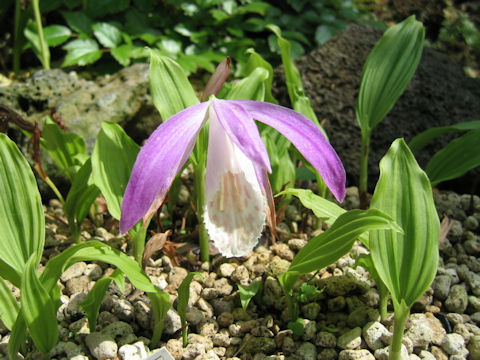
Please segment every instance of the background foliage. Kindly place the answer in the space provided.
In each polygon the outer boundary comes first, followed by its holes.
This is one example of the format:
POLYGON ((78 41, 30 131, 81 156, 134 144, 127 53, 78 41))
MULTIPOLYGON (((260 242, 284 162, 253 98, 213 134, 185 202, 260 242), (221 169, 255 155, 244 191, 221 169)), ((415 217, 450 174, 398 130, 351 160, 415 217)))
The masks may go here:
MULTIPOLYGON (((272 24, 284 29, 283 36, 292 43, 292 57, 297 57, 328 40, 332 36, 352 22, 367 22, 373 19, 367 7, 361 5, 365 0, 326 0, 322 1, 308 0, 267 1, 257 0, 115 0, 92 1, 86 0, 39 0, 46 40, 52 53, 52 63, 53 67, 78 65, 83 66, 95 63, 100 71, 102 67, 110 72, 121 66, 127 66, 133 62, 146 60, 145 46, 159 49, 162 54, 172 56, 186 71, 193 72, 199 67, 213 72, 215 64, 228 55, 241 64, 247 59, 246 49, 253 48, 267 60, 277 66, 279 50, 275 36, 266 26, 272 24)), ((22 48, 26 55, 33 50, 37 53, 36 32, 28 6, 23 14, 27 17, 25 29, 21 35, 22 48)), ((4 0, 0 6, 0 33, 13 33, 15 0, 4 0)), ((23 56, 22 67, 38 66, 38 62, 29 61, 33 56, 23 56)), ((1 66, 9 68, 9 57, 5 54, 1 66)), ((6 42, 13 42, 12 34, 6 42)))

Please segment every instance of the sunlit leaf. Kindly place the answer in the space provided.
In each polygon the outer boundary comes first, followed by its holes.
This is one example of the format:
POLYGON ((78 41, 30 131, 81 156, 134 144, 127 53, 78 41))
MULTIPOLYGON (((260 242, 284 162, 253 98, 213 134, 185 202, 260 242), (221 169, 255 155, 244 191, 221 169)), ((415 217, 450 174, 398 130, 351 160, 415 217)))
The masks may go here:
POLYGON ((439 127, 434 127, 430 128, 423 132, 415 136, 408 144, 409 147, 414 154, 418 153, 421 150, 429 143, 438 137, 445 134, 469 130, 475 130, 480 128, 480 121, 472 121, 468 122, 464 122, 452 125, 439 127))
POLYGON ((19 307, 17 303, 16 299, 11 290, 6 284, 4 280, 0 276, 0 318, 6 327, 11 330, 13 327, 19 311, 19 307))
POLYGON ((403 229, 404 233, 379 230, 370 232, 370 248, 371 256, 379 277, 384 282, 391 294, 394 301, 398 304, 404 302, 408 308, 421 296, 431 283, 435 276, 438 263, 438 246, 440 225, 433 199, 431 187, 428 178, 418 165, 403 139, 398 139, 393 142, 389 150, 380 163, 380 176, 371 203, 371 208, 379 209, 392 217, 403 229))
POLYGON ((425 30, 421 22, 415 20, 413 15, 402 22, 388 29, 372 50, 367 59, 363 69, 357 104, 356 115, 363 134, 369 134, 383 119, 391 109, 403 92, 410 81, 419 63, 423 48, 425 30))
POLYGON ((102 194, 106 199, 109 212, 115 219, 119 220, 121 216, 121 203, 126 186, 128 182, 133 165, 140 148, 125 132, 118 124, 107 122, 102 122, 102 128, 97 137, 92 152, 92 181, 100 190, 102 194))
POLYGON ((14 142, 9 139, 5 134, 0 134, 0 194, 2 194, 0 198, 0 268, 2 277, 12 282, 15 286, 20 287, 20 279, 25 270, 26 262, 34 253, 38 264, 43 251, 45 231, 45 223, 40 194, 32 170, 14 142))
POLYGON ((89 158, 82 166, 75 175, 72 184, 65 201, 63 208, 68 220, 72 234, 76 241, 80 232, 80 228, 82 223, 100 192, 97 186, 89 183, 92 170, 92 166, 89 158))
POLYGON ((111 276, 100 278, 102 279, 97 280, 93 288, 89 292, 87 297, 80 305, 84 311, 88 319, 90 332, 96 332, 97 319, 102 302, 112 280, 115 282, 123 294, 125 290, 125 285, 124 276, 122 272, 118 269, 116 269, 111 276))
POLYGON ((95 62, 100 59, 103 53, 99 48, 98 44, 95 40, 89 39, 76 39, 69 42, 62 48, 67 51, 67 53, 63 62, 62 67, 77 65, 83 66, 91 64, 95 62))
POLYGON ((254 71, 251 72, 248 76, 234 84, 226 96, 227 99, 246 100, 264 101, 266 87, 265 86, 265 82, 268 78, 269 74, 268 71, 261 67, 257 67, 254 71))
POLYGON ((468 171, 480 165, 480 130, 474 130, 458 138, 453 140, 442 149, 437 152, 428 163, 425 170, 428 175, 433 187, 441 182, 455 178, 464 174, 468 171))
POLYGON ((262 289, 262 282, 260 281, 255 281, 250 284, 251 285, 245 286, 238 284, 238 286, 240 297, 241 304, 243 309, 246 310, 251 299, 257 295, 262 289))
POLYGON ((38 262, 36 256, 32 254, 32 257, 27 261, 26 268, 22 275, 21 290, 21 310, 31 337, 37 349, 46 354, 58 343, 59 332, 57 326, 56 310, 55 305, 48 292, 39 279, 36 270, 38 262))
POLYGON ((76 173, 83 164, 84 160, 88 157, 85 140, 80 136, 71 132, 63 131, 51 118, 47 117, 42 132, 41 145, 43 149, 45 149, 61 170, 65 172, 69 179, 72 181, 76 173))
POLYGON ((103 23, 97 23, 92 26, 93 31, 95 36, 102 46, 109 48, 113 48, 117 46, 121 43, 122 39, 121 32, 116 26, 109 23, 101 22, 103 23))
POLYGON ((184 109, 199 102, 194 91, 183 70, 175 61, 165 56, 160 55, 157 51, 151 49, 150 62, 150 89, 152 96, 153 103, 159 112, 164 121, 175 114, 184 109))
POLYGON ((99 261, 114 265, 120 269, 129 279, 133 286, 141 290, 148 292, 156 292, 157 288, 151 283, 150 279, 146 276, 141 267, 137 262, 124 253, 98 241, 91 240, 91 241, 68 248, 58 255, 48 261, 40 278, 46 289, 50 291, 65 270, 70 266, 77 262, 84 261, 99 261))
MULTIPOLYGON (((289 188, 277 194, 277 196, 286 195, 291 195, 295 196, 299 199, 303 206, 313 211, 314 215, 329 225, 333 224, 339 216, 347 211, 335 203, 315 194, 311 190, 305 189, 289 188)), ((359 236, 359 238, 368 248, 368 234, 364 233, 359 236)))

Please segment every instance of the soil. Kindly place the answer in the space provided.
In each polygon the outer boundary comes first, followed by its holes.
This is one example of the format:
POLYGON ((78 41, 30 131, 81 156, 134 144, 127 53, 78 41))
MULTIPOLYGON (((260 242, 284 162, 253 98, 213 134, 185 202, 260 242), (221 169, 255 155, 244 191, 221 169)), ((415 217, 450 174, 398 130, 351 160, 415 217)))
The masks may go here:
MULTIPOLYGON (((173 307, 168 313, 160 346, 165 346, 175 359, 270 359, 386 359, 392 328, 392 315, 381 321, 378 309, 379 296, 374 282, 363 267, 353 267, 356 257, 367 251, 361 243, 356 243, 349 254, 312 276, 310 282, 321 291, 300 304, 301 315, 305 320, 304 335, 296 336, 288 327, 288 314, 282 292, 276 276, 285 271, 295 255, 317 231, 314 216, 294 201, 287 209, 284 221, 279 224, 279 241, 275 244, 264 243, 244 258, 226 259, 219 255, 213 256, 211 263, 201 264, 195 254, 195 244, 190 244, 191 251, 187 257, 181 252, 156 252, 148 262, 145 270, 152 282, 170 294, 173 307), (196 277, 190 286, 190 295, 187 315, 189 346, 182 348, 180 320, 176 308, 177 288, 191 270, 201 271, 204 280, 196 277), (251 300, 245 311, 241 306, 238 285, 247 286, 255 281, 262 281, 261 300, 251 300)), ((435 198, 439 215, 449 217, 453 223, 450 232, 440 245, 440 258, 437 276, 432 285, 413 307, 405 335, 405 359, 480 359, 480 260, 479 222, 480 218, 480 197, 437 191, 435 198)), ((87 293, 99 278, 112 274, 113 269, 102 263, 88 263, 80 262, 67 269, 61 278, 62 304, 57 313, 61 338, 51 353, 51 359, 122 359, 127 360, 142 359, 160 349, 150 347, 152 315, 148 297, 131 286, 128 282, 124 294, 113 283, 103 300, 95 333, 90 333, 85 315, 78 303, 84 300, 87 293)), ((71 245, 68 229, 59 202, 53 199, 46 209, 46 244, 43 263, 71 245)), ((105 215, 103 225, 99 227, 85 221, 82 241, 99 240, 126 252, 130 251, 128 242, 118 235, 117 223, 105 215)), ((357 188, 349 188, 344 206, 354 208, 358 206, 357 188)), ((0 352, 5 353, 9 336, 7 328, 0 329, 0 352)), ((25 358, 41 360, 42 354, 32 350, 25 358)), ((18 297, 19 290, 11 288, 18 297)))

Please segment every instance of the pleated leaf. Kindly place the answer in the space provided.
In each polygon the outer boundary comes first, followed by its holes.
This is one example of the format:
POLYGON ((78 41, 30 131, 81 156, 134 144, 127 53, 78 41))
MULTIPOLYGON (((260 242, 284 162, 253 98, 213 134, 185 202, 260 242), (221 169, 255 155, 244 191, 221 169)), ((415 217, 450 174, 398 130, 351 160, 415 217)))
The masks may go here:
MULTIPOLYGON (((314 215, 326 223, 331 226, 335 222, 338 217, 347 211, 335 203, 315 194, 309 189, 288 188, 277 194, 277 196, 284 195, 291 195, 295 196, 299 199, 303 206, 313 211, 314 215)), ((368 247, 368 233, 362 233, 358 238, 368 247)))
POLYGON ((426 172, 431 180, 432 187, 444 181, 458 177, 464 174, 468 171, 480 165, 480 130, 474 130, 452 141, 434 155, 426 166, 426 172))
POLYGON ((45 223, 41 200, 35 179, 32 170, 14 142, 9 139, 5 134, 0 134, 0 259, 0 266, 1 276, 11 282, 16 286, 20 288, 20 279, 25 269, 26 263, 32 254, 36 254, 36 265, 39 261, 43 250, 44 242, 45 223))
POLYGON ((395 303, 400 304, 404 301, 407 307, 411 306, 424 292, 430 285, 435 275, 438 263, 438 245, 440 229, 440 224, 434 204, 430 183, 427 176, 421 169, 403 139, 398 139, 393 142, 389 150, 380 163, 380 175, 371 204, 371 208, 378 209, 388 214, 403 228, 404 234, 381 230, 370 232, 370 248, 371 256, 378 274, 387 287, 395 303))
POLYGON ((266 82, 268 78, 269 74, 267 70, 261 67, 259 67, 252 71, 249 75, 243 79, 235 83, 227 94, 226 99, 239 100, 251 100, 262 101, 265 99, 266 89, 266 82))
POLYGON ((59 332, 57 326, 56 309, 55 305, 47 290, 40 281, 37 274, 36 267, 38 263, 35 255, 31 256, 26 265, 26 269, 22 275, 21 292, 21 311, 31 337, 37 349, 46 354, 58 343, 59 332))
POLYGON ((98 241, 92 241, 74 246, 67 249, 55 257, 48 261, 40 278, 45 288, 50 292, 63 272, 70 266, 77 262, 84 261, 99 261, 113 265, 120 269, 129 279, 132 284, 137 288, 146 292, 156 292, 157 288, 152 284, 149 278, 145 274, 139 264, 124 253, 98 241))
MULTIPOLYGON (((139 264, 124 253, 98 241, 89 241, 89 242, 73 246, 65 250, 60 254, 48 261, 43 272, 40 276, 40 282, 46 292, 50 294, 53 292, 58 280, 63 272, 69 267, 75 263, 81 261, 99 261, 113 265, 117 267, 128 277, 130 281, 135 287, 148 293, 155 298, 166 300, 169 308, 168 295, 152 284, 149 278, 145 274, 139 264)), ((10 340, 8 350, 10 357, 14 358, 12 354, 16 354, 23 342, 26 326, 25 320, 20 312, 15 323, 10 340)), ((156 327, 158 323, 163 327, 165 318, 156 317, 156 327)), ((160 310, 167 306, 164 300, 158 304, 160 310)), ((167 310, 158 314, 165 316, 167 310)), ((54 318, 56 322, 56 314, 54 318)))
POLYGON ((282 63, 284 68, 286 83, 290 101, 294 110, 301 113, 306 116, 316 124, 321 129, 325 136, 327 135, 321 126, 311 105, 310 99, 306 96, 301 76, 291 56, 291 45, 289 41, 282 37, 280 28, 275 25, 270 25, 266 26, 277 36, 278 45, 281 52, 282 63))
POLYGON ((408 145, 411 151, 415 154, 422 150, 426 145, 434 140, 438 137, 445 134, 469 130, 475 130, 480 128, 480 121, 472 121, 468 122, 464 122, 452 125, 439 127, 434 127, 427 130, 417 135, 410 141, 408 145))
POLYGON ((178 288, 177 311, 181 319, 182 325, 183 327, 186 322, 186 312, 188 304, 190 291, 190 285, 192 281, 194 276, 197 275, 203 279, 202 273, 196 272, 189 272, 182 282, 178 288))
POLYGON ((17 303, 16 299, 11 290, 6 284, 4 280, 0 276, 0 318, 6 327, 11 330, 13 327, 19 312, 19 307, 17 303))
POLYGON ((199 103, 195 93, 184 71, 180 65, 170 58, 162 55, 157 51, 151 49, 150 64, 150 89, 153 102, 164 121, 180 111, 188 107, 199 103))
POLYGON ((81 302, 80 305, 84 311, 88 319, 90 332, 95 332, 96 329, 97 319, 102 302, 112 280, 115 282, 123 294, 125 290, 125 285, 124 276, 120 269, 116 269, 111 276, 101 278, 96 282, 94 286, 89 292, 87 297, 85 301, 81 302))
POLYGON ((17 359, 17 355, 19 351, 21 346, 25 344, 25 341, 27 333, 27 326, 24 319, 21 310, 18 314, 17 318, 10 334, 8 345, 8 355, 9 359, 17 359))
POLYGON ((155 323, 151 340, 151 346, 153 347, 157 346, 160 340, 163 330, 167 313, 171 306, 170 299, 170 295, 166 292, 162 291, 158 289, 158 291, 154 293, 148 293, 149 297, 153 311, 155 320, 155 323))
POLYGON ((278 102, 272 94, 273 74, 273 68, 271 64, 265 60, 257 53, 252 49, 248 49, 247 51, 250 55, 246 65, 245 66, 245 73, 248 74, 252 73, 255 69, 260 68, 267 70, 268 76, 265 82, 265 101, 273 103, 278 104, 278 102))
POLYGON ((331 227, 326 231, 318 236, 311 239, 296 255, 286 273, 282 275, 281 283, 287 294, 293 286, 299 275, 319 270, 333 263, 350 251, 355 240, 364 232, 379 229, 386 229, 387 232, 402 232, 402 230, 391 218, 383 212, 375 209, 367 210, 350 210, 339 216, 331 227))
POLYGON ((115 219, 119 220, 121 216, 121 203, 130 175, 135 160, 140 148, 125 132, 119 125, 108 122, 103 122, 101 131, 99 132, 92 151, 92 181, 100 190, 106 200, 109 212, 115 219))
POLYGON ((78 170, 88 157, 88 155, 85 140, 76 134, 64 131, 54 121, 47 117, 42 132, 41 145, 43 149, 45 149, 61 170, 65 172, 69 179, 72 180, 78 170))
POLYGON ((369 134, 387 114, 401 95, 410 81, 417 67, 421 57, 424 39, 424 28, 421 22, 415 20, 414 15, 387 30, 372 50, 367 59, 363 69, 356 112, 356 116, 363 133, 369 134))
POLYGON ((88 183, 92 172, 91 160, 89 158, 82 166, 75 175, 71 187, 69 191, 63 208, 69 223, 72 235, 77 236, 80 232, 80 227, 90 208, 100 192, 97 186, 88 183))
POLYGON ((182 328, 183 346, 186 347, 187 345, 187 338, 186 315, 189 298, 190 292, 190 285, 192 280, 195 275, 197 275, 203 280, 202 274, 198 272, 189 272, 182 282, 178 288, 177 311, 180 317, 181 321, 182 328))

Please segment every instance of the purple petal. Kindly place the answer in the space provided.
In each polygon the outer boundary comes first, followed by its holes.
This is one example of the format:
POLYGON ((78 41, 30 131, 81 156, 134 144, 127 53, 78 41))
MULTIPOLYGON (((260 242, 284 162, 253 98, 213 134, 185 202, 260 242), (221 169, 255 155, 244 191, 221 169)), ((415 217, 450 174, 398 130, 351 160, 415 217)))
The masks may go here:
POLYGON ((194 146, 196 138, 206 118, 206 110, 211 102, 205 102, 190 107, 174 115, 158 127, 151 135, 139 152, 126 189, 122 203, 122 216, 120 222, 120 233, 125 233, 142 218, 146 218, 156 211, 163 201, 175 177, 187 160, 194 146))
POLYGON ((343 201, 346 191, 345 187, 346 179, 345 171, 340 159, 333 148, 313 122, 303 115, 295 111, 278 105, 248 100, 235 100, 229 102, 239 105, 245 109, 251 114, 253 118, 274 128, 291 141, 300 152, 315 168, 319 172, 323 179, 338 201, 343 201))
POLYGON ((212 99, 212 105, 213 109, 219 122, 224 129, 228 136, 241 150, 247 157, 257 165, 271 173, 271 169, 267 151, 262 141, 256 125, 251 115, 241 106, 228 100, 212 99))

